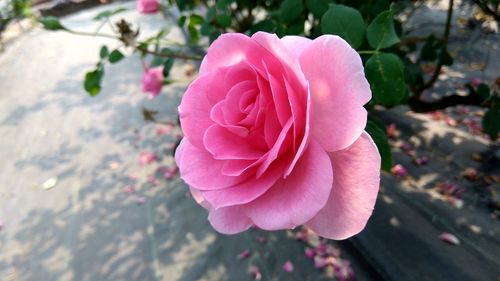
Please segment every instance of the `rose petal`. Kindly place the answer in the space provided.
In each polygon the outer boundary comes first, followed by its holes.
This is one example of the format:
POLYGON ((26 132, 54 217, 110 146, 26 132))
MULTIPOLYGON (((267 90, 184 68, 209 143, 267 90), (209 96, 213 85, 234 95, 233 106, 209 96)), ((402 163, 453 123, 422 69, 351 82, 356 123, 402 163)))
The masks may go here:
POLYGON ((207 98, 207 93, 214 77, 213 72, 208 74, 199 76, 193 83, 192 82, 184 94, 180 105, 178 108, 181 126, 185 136, 191 144, 199 148, 203 148, 203 136, 205 131, 214 123, 210 117, 210 113, 213 105, 207 98))
POLYGON ((221 171, 224 162, 220 160, 214 160, 211 154, 202 149, 199 149, 194 146, 184 137, 176 151, 175 157, 178 167, 179 167, 180 177, 190 186, 200 190, 214 190, 228 187, 237 184, 245 179, 244 177, 234 177, 223 175, 221 171))
POLYGON ((244 211, 258 227, 268 230, 274 230, 292 228, 305 223, 313 217, 323 208, 327 201, 332 187, 333 178, 331 165, 328 155, 320 146, 317 142, 312 141, 298 162, 295 170, 285 179, 279 181, 263 195, 242 207, 244 211))
POLYGON ((251 220, 242 212, 238 206, 232 206, 218 209, 210 211, 208 219, 212 226, 219 232, 225 234, 234 234, 242 232, 249 229, 252 225, 251 220))
POLYGON ((341 37, 330 35, 324 35, 315 39, 301 54, 299 59, 303 71, 310 86, 313 107, 312 134, 317 139, 326 151, 335 151, 343 149, 351 145, 362 133, 366 124, 367 112, 362 106, 371 99, 370 87, 364 75, 364 69, 359 55, 341 37))
POLYGON ((202 61, 199 74, 204 74, 219 68, 234 65, 246 59, 246 55, 249 49, 254 49, 258 46, 247 36, 240 33, 227 33, 219 36, 210 46, 207 51, 207 54, 202 61))
POLYGON ((285 36, 281 38, 282 42, 293 55, 298 58, 301 54, 312 42, 312 40, 308 38, 299 36, 285 36))
POLYGON ((250 177, 245 181, 224 189, 202 191, 203 197, 216 209, 228 206, 244 204, 254 200, 268 190, 272 186, 273 186, 283 173, 285 163, 281 162, 276 162, 259 178, 250 177))
POLYGON ((368 134, 364 132, 355 143, 348 148, 339 152, 330 153, 330 157, 334 173, 334 181, 332 191, 326 205, 307 225, 320 236, 332 239, 345 239, 358 233, 364 228, 372 212, 375 203, 379 188, 381 160, 377 148, 368 134))
POLYGON ((266 152, 259 149, 260 148, 254 146, 255 142, 253 142, 248 138, 243 138, 234 134, 226 129, 217 125, 213 125, 207 129, 204 138, 204 144, 208 152, 212 154, 215 159, 242 159, 246 160, 257 159, 263 156, 266 152))

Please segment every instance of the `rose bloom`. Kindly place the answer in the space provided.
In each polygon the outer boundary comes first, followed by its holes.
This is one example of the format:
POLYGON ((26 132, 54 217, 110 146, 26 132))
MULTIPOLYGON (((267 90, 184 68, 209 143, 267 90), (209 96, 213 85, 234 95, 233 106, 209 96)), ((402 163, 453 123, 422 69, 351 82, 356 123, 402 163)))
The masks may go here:
POLYGON ((379 187, 380 173, 380 156, 372 139, 364 130, 367 120, 367 112, 363 107, 372 97, 359 55, 339 36, 325 35, 312 40, 295 36, 286 36, 280 39, 274 34, 259 32, 250 37, 236 33, 222 34, 209 48, 201 64, 199 77, 191 83, 182 99, 179 109, 180 122, 184 135, 175 156, 181 177, 189 186, 194 199, 209 211, 209 221, 216 230, 225 234, 235 234, 253 227, 269 230, 289 229, 305 224, 321 236, 333 239, 345 239, 361 231, 372 213, 379 187))
POLYGON ((146 68, 144 72, 141 80, 142 86, 142 91, 145 93, 149 93, 147 98, 151 99, 155 98, 160 92, 163 85, 163 67, 159 66, 161 67, 150 68, 146 68))
POLYGON ((138 0, 137 3, 137 9, 140 13, 147 14, 155 13, 159 10, 160 6, 160 1, 158 0, 138 0))

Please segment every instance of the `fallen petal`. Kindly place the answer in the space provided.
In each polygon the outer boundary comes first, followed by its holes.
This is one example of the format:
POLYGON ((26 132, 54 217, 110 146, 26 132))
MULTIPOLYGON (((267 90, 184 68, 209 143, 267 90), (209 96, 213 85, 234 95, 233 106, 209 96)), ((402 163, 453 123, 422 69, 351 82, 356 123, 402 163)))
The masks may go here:
POLYGON ((285 272, 293 272, 294 268, 293 263, 290 261, 286 261, 283 265, 282 267, 285 272))
POLYGON ((451 245, 459 245, 460 243, 459 239, 454 235, 450 233, 444 232, 440 234, 439 237, 441 240, 446 242, 450 244, 451 245))
POLYGON ((246 259, 250 257, 251 253, 250 250, 246 249, 243 251, 239 254, 238 254, 237 258, 240 260, 246 259))
POLYGON ((262 275, 259 268, 257 266, 251 265, 249 271, 250 273, 255 280, 260 280, 262 279, 262 275))
POLYGON ((142 196, 141 196, 137 198, 136 201, 137 204, 140 205, 144 204, 146 200, 146 198, 142 196))

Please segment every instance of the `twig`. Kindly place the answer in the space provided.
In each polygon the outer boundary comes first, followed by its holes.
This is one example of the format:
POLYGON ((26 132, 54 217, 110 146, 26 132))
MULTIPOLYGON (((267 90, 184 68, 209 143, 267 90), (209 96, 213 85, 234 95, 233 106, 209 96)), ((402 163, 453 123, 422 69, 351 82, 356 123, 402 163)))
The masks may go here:
MULTIPOLYGON (((449 40, 449 36, 451 25, 452 14, 453 8, 453 4, 454 0, 449 0, 449 6, 448 8, 446 21, 443 39, 443 46, 441 50, 441 52, 446 52, 447 50, 447 45, 449 40)), ((441 60, 438 59, 438 63, 436 68, 432 76, 429 81, 428 81, 423 85, 416 90, 418 91, 414 94, 419 99, 423 91, 433 86, 434 84, 437 80, 442 69, 443 64, 442 64, 441 60)))
POLYGON ((135 49, 145 53, 153 55, 158 57, 169 58, 175 58, 189 60, 202 60, 202 57, 189 55, 188 54, 170 53, 171 54, 157 52, 155 51, 148 50, 147 48, 143 48, 142 46, 138 45, 134 47, 135 49))

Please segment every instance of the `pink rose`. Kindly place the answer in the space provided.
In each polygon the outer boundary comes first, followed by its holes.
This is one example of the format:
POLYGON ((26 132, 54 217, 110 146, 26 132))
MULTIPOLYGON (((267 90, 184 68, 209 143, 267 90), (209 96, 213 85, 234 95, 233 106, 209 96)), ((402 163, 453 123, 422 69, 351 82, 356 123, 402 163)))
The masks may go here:
POLYGON ((147 14, 155 13, 159 10, 160 6, 160 1, 158 0, 138 0, 137 3, 137 9, 140 13, 147 14))
POLYGON ((295 36, 287 36, 281 39, 271 33, 259 32, 250 37, 235 33, 223 34, 210 46, 200 68, 200 76, 188 87, 179 107, 181 126, 185 135, 177 149, 175 157, 182 178, 189 186, 194 198, 209 211, 209 221, 220 233, 231 234, 242 232, 253 226, 267 230, 289 229, 304 224, 321 236, 336 239, 344 239, 362 231, 372 212, 379 188, 380 172, 380 156, 371 138, 364 130, 367 120, 367 112, 363 107, 372 97, 359 55, 339 36, 325 35, 313 40, 295 36))
POLYGON ((163 67, 159 66, 161 67, 149 68, 145 69, 141 80, 142 84, 142 91, 145 93, 149 93, 148 98, 151 99, 155 98, 160 92, 163 85, 163 67))

